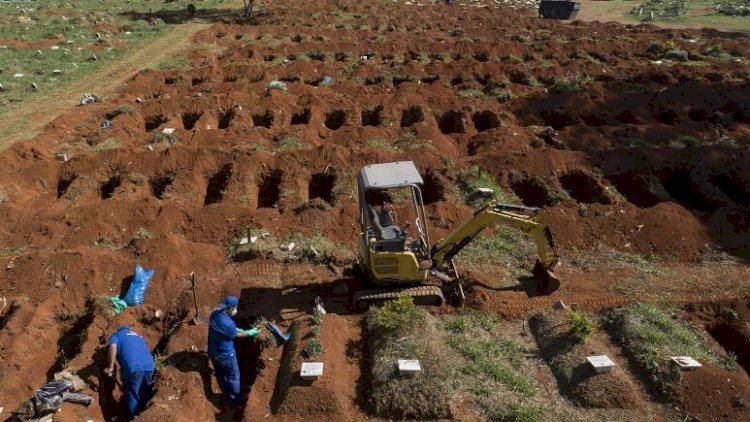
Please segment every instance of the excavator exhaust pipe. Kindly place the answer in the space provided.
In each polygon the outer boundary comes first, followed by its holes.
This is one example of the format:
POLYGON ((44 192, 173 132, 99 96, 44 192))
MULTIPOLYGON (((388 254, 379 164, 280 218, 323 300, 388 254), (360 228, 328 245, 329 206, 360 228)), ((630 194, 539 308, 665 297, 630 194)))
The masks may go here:
POLYGON ((560 281, 553 271, 544 266, 538 259, 533 269, 533 275, 537 282, 537 291, 541 294, 548 295, 556 291, 560 286, 560 281))

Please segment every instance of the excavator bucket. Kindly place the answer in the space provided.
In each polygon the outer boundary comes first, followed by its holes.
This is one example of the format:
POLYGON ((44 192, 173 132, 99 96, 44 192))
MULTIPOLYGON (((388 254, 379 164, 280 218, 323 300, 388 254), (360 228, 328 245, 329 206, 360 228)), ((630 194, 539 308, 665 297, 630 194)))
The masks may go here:
POLYGON ((554 273, 554 272, 549 269, 542 264, 538 259, 533 269, 533 275, 538 284, 538 292, 541 294, 548 295, 557 290, 560 286, 560 281, 554 273))

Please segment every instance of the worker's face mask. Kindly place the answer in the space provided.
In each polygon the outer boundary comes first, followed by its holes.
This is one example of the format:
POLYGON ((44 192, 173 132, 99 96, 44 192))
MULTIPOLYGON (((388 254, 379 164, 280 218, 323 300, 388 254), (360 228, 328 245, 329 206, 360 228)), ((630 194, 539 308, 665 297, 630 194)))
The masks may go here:
POLYGON ((237 314, 237 308, 231 308, 229 314, 229 315, 233 317, 234 316, 237 314))

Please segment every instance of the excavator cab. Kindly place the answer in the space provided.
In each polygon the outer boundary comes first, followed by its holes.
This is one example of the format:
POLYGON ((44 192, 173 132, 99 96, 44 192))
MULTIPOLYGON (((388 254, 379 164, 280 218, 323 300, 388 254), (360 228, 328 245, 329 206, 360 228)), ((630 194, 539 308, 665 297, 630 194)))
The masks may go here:
POLYGON ((420 283, 425 281, 430 264, 429 259, 429 240, 425 224, 425 211, 420 188, 424 183, 412 161, 368 165, 361 169, 358 175, 361 237, 359 243, 359 255, 362 266, 374 283, 384 285, 404 285, 420 283), (398 204, 393 204, 395 195, 399 198, 398 204), (400 226, 398 217, 402 217, 404 224, 400 226))

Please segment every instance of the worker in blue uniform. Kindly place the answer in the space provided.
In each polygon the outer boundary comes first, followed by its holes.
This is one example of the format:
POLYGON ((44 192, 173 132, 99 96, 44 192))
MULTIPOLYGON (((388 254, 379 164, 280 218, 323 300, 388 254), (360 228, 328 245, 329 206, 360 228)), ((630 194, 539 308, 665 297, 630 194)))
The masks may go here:
POLYGON ((236 407, 240 402, 240 374, 238 362, 233 340, 239 337, 253 337, 259 335, 259 330, 255 328, 248 330, 239 329, 231 318, 236 315, 239 302, 235 296, 227 296, 224 300, 210 316, 208 331, 208 354, 214 367, 214 372, 223 395, 230 407, 236 407))
POLYGON ((125 403, 131 418, 144 410, 153 393, 154 360, 148 346, 143 337, 131 330, 130 325, 121 325, 109 339, 108 346, 108 366, 104 372, 111 377, 114 375, 115 361, 119 363, 120 370, 121 386, 123 390, 125 403))

